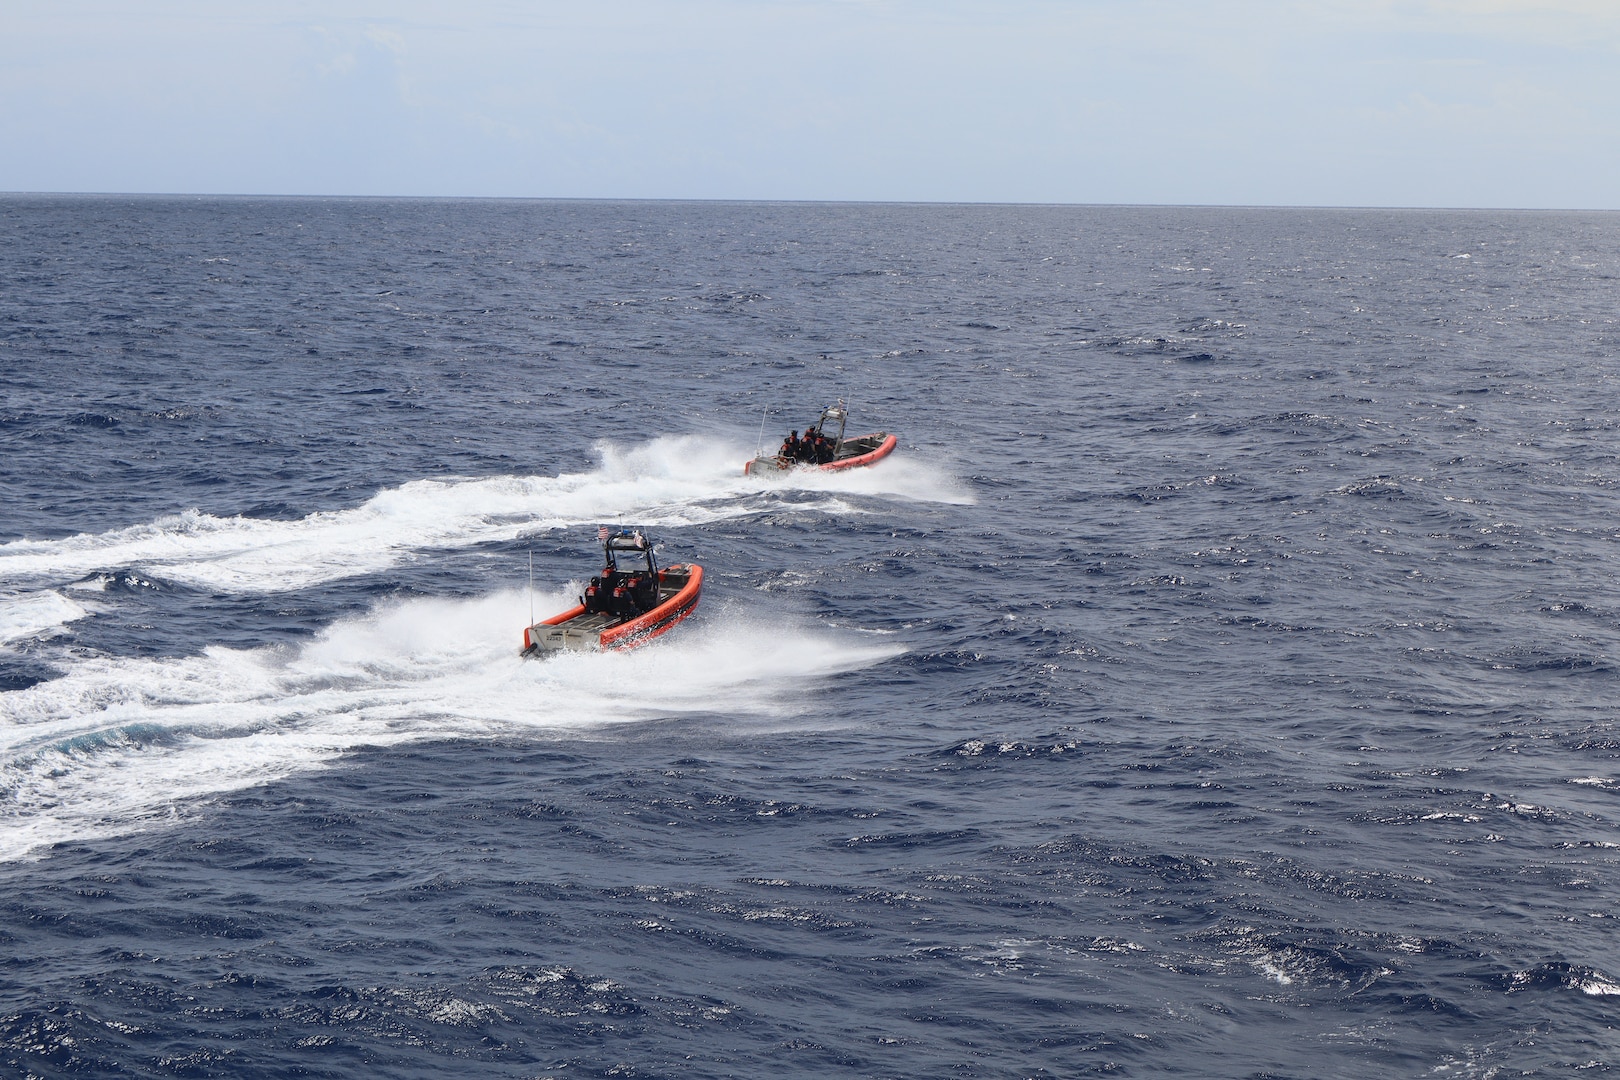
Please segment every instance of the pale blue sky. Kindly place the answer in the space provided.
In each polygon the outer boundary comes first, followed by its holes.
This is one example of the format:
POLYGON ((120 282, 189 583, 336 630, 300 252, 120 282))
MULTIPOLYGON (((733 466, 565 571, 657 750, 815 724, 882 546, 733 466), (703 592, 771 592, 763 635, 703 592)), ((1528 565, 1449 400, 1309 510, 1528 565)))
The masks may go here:
POLYGON ((234 193, 1620 208, 1620 0, 936 0, 536 0, 320 0, 146 0, 3 0, 0 4, 0 190, 234 193))

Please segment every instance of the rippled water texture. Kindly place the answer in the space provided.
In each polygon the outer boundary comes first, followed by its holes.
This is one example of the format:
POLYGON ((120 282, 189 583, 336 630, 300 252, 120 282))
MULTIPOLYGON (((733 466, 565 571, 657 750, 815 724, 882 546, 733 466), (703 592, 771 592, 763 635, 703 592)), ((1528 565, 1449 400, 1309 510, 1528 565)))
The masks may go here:
POLYGON ((1619 1067, 1617 621, 1616 293, 1620 216, 1600 214, 997 207, 7 197, 0 217, 0 1074, 37 1077, 1436 1076, 1599 1075, 1619 1067), (596 525, 648 526, 669 561, 699 561, 708 573, 699 613, 652 648, 520 662, 521 627, 567 605, 594 568, 596 525), (743 476, 742 461, 841 396, 858 431, 895 431, 902 449, 872 470, 773 481, 743 476))

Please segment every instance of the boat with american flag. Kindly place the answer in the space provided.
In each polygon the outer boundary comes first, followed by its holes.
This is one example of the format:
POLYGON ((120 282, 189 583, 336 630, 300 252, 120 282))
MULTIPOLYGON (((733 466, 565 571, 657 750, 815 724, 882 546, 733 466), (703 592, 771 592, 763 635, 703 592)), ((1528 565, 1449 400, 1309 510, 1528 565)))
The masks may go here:
POLYGON ((658 638, 690 615, 698 603, 703 577, 702 567, 694 563, 658 568, 654 542, 639 530, 602 528, 597 531, 604 551, 604 570, 590 580, 575 607, 525 628, 522 656, 543 656, 562 651, 620 650, 637 647, 658 638))

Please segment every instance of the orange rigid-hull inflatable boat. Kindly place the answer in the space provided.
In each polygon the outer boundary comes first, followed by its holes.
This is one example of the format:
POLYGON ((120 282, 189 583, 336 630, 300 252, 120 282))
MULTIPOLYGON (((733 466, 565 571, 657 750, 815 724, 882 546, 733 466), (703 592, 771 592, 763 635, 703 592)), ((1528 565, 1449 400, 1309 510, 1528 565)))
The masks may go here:
POLYGON ((794 469, 814 469, 834 471, 870 465, 889 455, 897 447, 897 436, 882 432, 845 438, 844 431, 848 413, 842 401, 822 412, 818 420, 806 429, 806 438, 817 432, 826 436, 827 448, 818 461, 811 450, 798 457, 790 457, 780 453, 773 455, 761 454, 744 465, 745 475, 778 475, 794 469), (828 426, 836 421, 836 435, 828 426))
POLYGON ((562 651, 618 650, 636 647, 659 637, 690 615, 698 603, 704 571, 695 563, 658 569, 651 541, 638 531, 622 530, 612 532, 603 527, 598 534, 603 541, 605 567, 602 574, 592 578, 576 607, 525 628, 522 656, 543 656, 562 651), (620 556, 644 556, 645 566, 621 567, 620 556))

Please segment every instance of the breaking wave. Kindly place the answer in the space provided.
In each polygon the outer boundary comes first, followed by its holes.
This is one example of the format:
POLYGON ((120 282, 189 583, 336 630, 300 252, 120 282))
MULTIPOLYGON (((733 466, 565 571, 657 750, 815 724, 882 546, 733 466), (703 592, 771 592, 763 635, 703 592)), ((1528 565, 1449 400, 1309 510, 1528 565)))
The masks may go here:
POLYGON ((78 603, 53 589, 0 598, 0 645, 31 638, 47 636, 69 623, 85 617, 89 612, 78 603))

